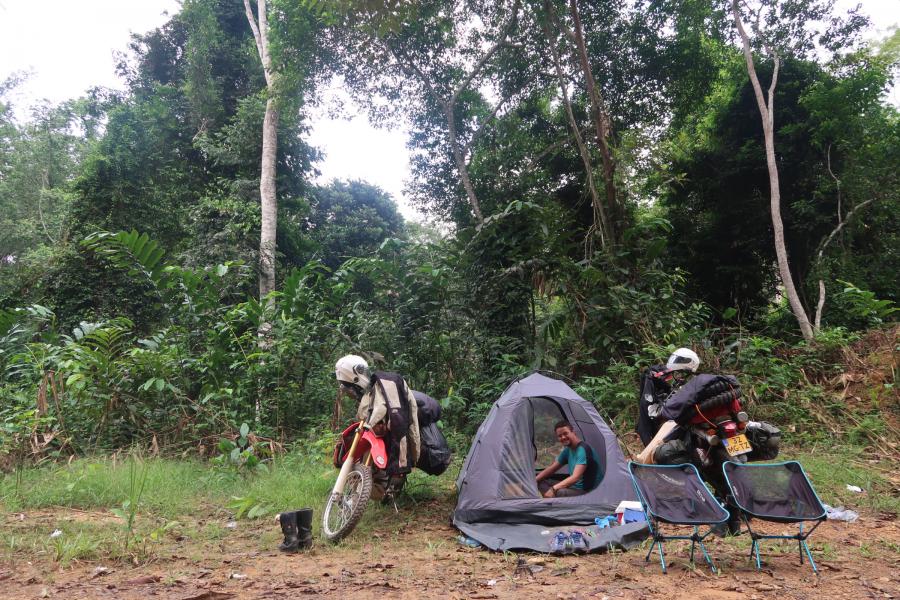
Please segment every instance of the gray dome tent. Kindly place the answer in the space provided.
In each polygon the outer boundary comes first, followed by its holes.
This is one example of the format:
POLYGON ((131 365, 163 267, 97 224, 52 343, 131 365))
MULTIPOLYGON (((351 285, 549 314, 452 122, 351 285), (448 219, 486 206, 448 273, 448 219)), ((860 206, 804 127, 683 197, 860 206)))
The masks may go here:
MULTIPOLYGON (((624 456, 612 431, 593 406, 562 381, 535 373, 511 384, 495 403, 477 432, 457 480, 458 500, 453 516, 454 526, 493 550, 530 549, 547 551, 549 528, 593 524, 594 518, 611 514, 620 501, 636 499, 624 456), (569 422, 582 440, 593 448, 604 477, 595 488, 580 496, 544 499, 538 491, 535 476, 540 469, 552 463, 560 449, 553 426, 562 419, 569 422)), ((632 538, 638 542, 646 536, 646 524, 636 523, 603 530, 603 545, 631 546, 632 538)))

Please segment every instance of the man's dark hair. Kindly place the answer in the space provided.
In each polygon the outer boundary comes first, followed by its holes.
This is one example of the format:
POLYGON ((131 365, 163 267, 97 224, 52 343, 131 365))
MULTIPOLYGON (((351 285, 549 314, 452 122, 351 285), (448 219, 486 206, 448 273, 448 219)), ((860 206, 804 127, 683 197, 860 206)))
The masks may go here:
POLYGON ((554 431, 559 429, 562 428, 567 428, 572 431, 574 432, 574 430, 571 424, 566 420, 562 420, 558 422, 557 422, 554 427, 554 431))

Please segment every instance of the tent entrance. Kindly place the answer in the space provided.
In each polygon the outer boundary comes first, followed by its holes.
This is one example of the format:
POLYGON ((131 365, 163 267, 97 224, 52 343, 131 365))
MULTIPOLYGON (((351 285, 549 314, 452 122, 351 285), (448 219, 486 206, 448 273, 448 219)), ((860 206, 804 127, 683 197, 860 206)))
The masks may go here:
MULTIPOLYGON (((568 420, 561 406, 555 401, 549 398, 541 397, 527 399, 532 411, 532 442, 534 450, 534 470, 538 472, 553 462, 560 452, 560 446, 555 431, 555 425, 562 420, 568 420)), ((564 472, 568 475, 567 468, 564 472)))
MULTIPOLYGON (((555 425, 562 420, 572 421, 557 401, 547 397, 532 397, 523 402, 513 414, 503 440, 500 464, 499 497, 503 499, 530 498, 541 498, 535 479, 536 473, 552 463, 558 455, 560 449, 555 430, 555 425)), ((563 477, 568 476, 567 465, 557 473, 563 477)), ((581 433, 577 424, 572 424, 577 433, 581 433)))

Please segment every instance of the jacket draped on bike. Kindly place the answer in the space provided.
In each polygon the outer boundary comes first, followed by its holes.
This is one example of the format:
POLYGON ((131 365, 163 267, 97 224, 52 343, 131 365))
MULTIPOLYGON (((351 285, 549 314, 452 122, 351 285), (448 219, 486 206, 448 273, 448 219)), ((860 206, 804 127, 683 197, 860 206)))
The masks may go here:
POLYGON ((388 457, 387 474, 392 476, 409 473, 416 465, 420 454, 421 442, 416 401, 404 379, 397 373, 378 371, 373 374, 369 390, 361 398, 356 417, 385 438, 388 457))

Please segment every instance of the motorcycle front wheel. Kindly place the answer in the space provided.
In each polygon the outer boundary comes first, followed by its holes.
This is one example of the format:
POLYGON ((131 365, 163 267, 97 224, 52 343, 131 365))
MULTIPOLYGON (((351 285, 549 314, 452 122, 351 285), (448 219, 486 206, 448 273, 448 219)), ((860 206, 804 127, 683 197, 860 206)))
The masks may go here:
POLYGON ((323 515, 323 535, 330 541, 335 542, 344 538, 355 528, 362 516, 370 498, 372 489, 372 473, 371 468, 358 462, 349 473, 342 493, 332 493, 325 507, 323 515))

